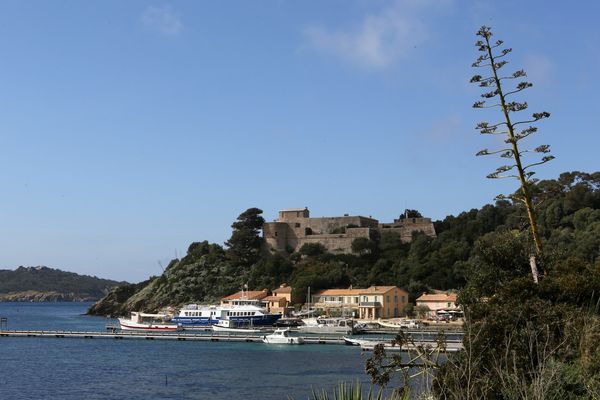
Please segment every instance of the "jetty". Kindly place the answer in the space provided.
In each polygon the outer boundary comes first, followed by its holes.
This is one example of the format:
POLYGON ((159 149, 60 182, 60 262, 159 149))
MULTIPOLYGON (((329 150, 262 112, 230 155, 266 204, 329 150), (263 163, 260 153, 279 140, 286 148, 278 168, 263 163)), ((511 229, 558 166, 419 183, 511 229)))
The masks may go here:
MULTIPOLYGON (((0 337, 25 338, 50 338, 61 339, 65 338, 80 339, 102 339, 125 340, 158 340, 181 341, 212 342, 230 342, 253 343, 263 343, 263 334, 237 334, 231 333, 227 334, 219 333, 170 333, 135 331, 112 331, 106 332, 84 331, 40 330, 0 330, 0 337)), ((302 338, 305 344, 346 345, 344 338, 340 336, 326 336, 307 335, 303 336, 297 336, 302 338)), ((447 351, 456 351, 462 348, 462 343, 455 341, 450 341, 446 343, 447 351)), ((413 343, 416 345, 431 346, 435 346, 437 342, 431 341, 420 341, 413 343)), ((365 348, 365 350, 372 350, 372 348, 365 348)), ((391 340, 381 338, 378 340, 391 340)))

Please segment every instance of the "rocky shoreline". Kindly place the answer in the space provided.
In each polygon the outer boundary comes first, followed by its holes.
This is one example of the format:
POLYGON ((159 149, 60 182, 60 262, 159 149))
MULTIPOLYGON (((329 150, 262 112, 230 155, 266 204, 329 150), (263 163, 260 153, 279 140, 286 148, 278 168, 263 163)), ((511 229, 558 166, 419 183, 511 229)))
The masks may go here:
POLYGON ((0 293, 0 302, 84 302, 97 301, 99 297, 78 293, 80 294, 72 293, 63 293, 55 291, 46 291, 48 292, 28 290, 28 291, 5 293, 0 293))

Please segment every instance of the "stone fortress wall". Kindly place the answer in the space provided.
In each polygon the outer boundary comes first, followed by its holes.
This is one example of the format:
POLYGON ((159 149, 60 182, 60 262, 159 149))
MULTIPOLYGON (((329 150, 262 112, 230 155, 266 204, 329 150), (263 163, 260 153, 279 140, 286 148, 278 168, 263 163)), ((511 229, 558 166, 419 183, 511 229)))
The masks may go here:
POLYGON ((272 222, 266 222, 263 226, 263 236, 270 250, 278 252, 291 252, 296 251, 306 243, 319 243, 323 245, 331 252, 337 254, 352 252, 351 247, 353 241, 359 237, 372 238, 379 232, 391 230, 399 233, 402 241, 409 242, 414 231, 420 231, 435 238, 436 234, 430 218, 419 218, 397 219, 390 223, 380 223, 376 219, 369 217, 344 215, 340 217, 330 217, 310 218, 309 208, 299 209, 280 210, 278 219, 272 222))

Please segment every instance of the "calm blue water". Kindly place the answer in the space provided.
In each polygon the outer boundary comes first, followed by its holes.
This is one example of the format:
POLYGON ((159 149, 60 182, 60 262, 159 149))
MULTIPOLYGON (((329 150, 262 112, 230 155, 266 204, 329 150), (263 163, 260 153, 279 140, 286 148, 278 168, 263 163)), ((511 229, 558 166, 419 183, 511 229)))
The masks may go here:
MULTIPOLYGON (((331 389, 340 381, 359 381, 368 386, 369 379, 364 372, 364 364, 368 355, 355 347, 332 345, 276 346, 246 343, 213 343, 102 339, 0 338, 0 400, 25 399, 228 399, 237 398, 260 399, 308 399, 312 389, 331 389)), ((8 329, 104 331, 109 319, 83 315, 90 303, 0 303, 0 316, 8 317, 8 329)))

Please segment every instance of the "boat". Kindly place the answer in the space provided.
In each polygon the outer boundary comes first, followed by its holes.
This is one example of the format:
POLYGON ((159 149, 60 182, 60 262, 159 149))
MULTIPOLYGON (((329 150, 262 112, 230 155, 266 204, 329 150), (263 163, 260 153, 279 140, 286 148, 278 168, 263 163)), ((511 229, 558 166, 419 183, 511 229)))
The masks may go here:
POLYGON ((372 344, 372 343, 376 341, 364 339, 356 339, 347 337, 343 337, 344 342, 346 345, 357 346, 372 344))
POLYGON ((413 320, 405 320, 401 321, 398 323, 387 322, 380 320, 376 321, 380 326, 389 328, 398 329, 417 329, 421 328, 421 326, 417 321, 413 320))
POLYGON ((268 313, 259 300, 247 299, 233 300, 230 304, 217 306, 218 305, 202 306, 191 304, 186 306, 180 310, 179 314, 172 318, 172 322, 182 325, 184 328, 203 327, 217 325, 220 320, 229 320, 238 326, 271 326, 281 318, 281 314, 274 314, 268 313))
POLYGON ((138 312, 131 312, 130 318, 118 318, 120 329, 125 330, 161 331, 167 332, 176 331, 181 328, 177 324, 169 323, 171 316, 166 314, 154 314, 138 312))
MULTIPOLYGON (((258 333, 265 332, 265 330, 260 328, 256 328, 251 325, 247 325, 245 326, 237 324, 231 320, 222 319, 218 321, 219 322, 215 325, 210 326, 214 332, 244 333, 258 333)), ((273 332, 270 329, 269 332, 273 332)))
POLYGON ((302 333, 313 334, 340 334, 349 335, 355 332, 353 319, 341 318, 327 318, 319 317, 317 318, 306 318, 301 321, 305 324, 298 327, 298 331, 302 333))
POLYGON ((293 337, 289 336, 289 327, 284 329, 276 329, 272 334, 263 336, 263 342, 269 344, 304 344, 304 340, 300 337, 293 337))

